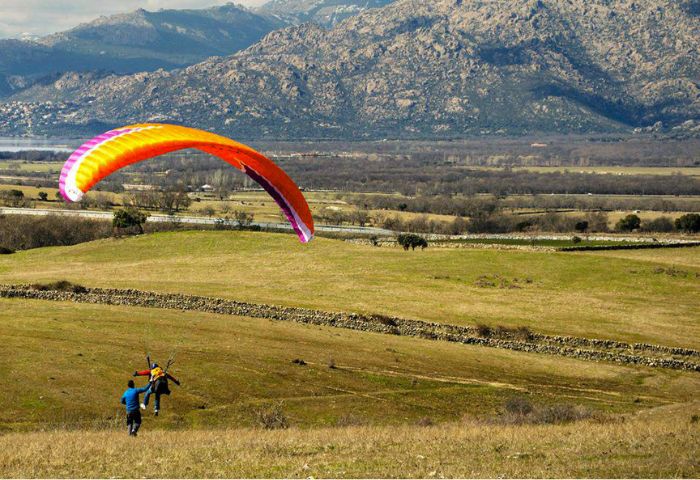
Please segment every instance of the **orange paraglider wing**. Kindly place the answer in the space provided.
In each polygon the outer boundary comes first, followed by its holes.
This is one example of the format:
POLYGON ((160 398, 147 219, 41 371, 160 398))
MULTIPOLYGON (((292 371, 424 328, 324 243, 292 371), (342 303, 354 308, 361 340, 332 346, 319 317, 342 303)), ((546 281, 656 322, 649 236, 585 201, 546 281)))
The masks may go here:
POLYGON ((286 173, 266 157, 248 146, 222 136, 196 129, 168 124, 136 124, 112 130, 97 137, 84 144, 69 157, 61 172, 59 183, 60 192, 67 201, 76 202, 97 183, 112 173, 128 165, 177 150, 194 148, 218 157, 250 176, 270 194, 283 211, 302 242, 306 243, 313 238, 314 224, 309 207, 301 191, 286 173))

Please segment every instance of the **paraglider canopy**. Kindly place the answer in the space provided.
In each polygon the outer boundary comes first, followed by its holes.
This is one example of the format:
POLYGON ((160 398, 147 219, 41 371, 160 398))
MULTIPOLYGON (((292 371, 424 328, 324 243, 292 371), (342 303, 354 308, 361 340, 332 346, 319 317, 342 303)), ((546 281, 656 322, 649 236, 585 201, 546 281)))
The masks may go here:
POLYGON ((60 193, 68 202, 77 202, 97 183, 112 173, 126 166, 160 155, 179 150, 193 148, 218 157, 250 176, 276 201, 290 222, 301 242, 305 243, 313 239, 314 225, 308 204, 297 186, 285 172, 266 157, 250 147, 225 137, 201 130, 176 125, 147 123, 127 126, 109 131, 85 143, 71 155, 63 167, 59 182, 60 193))

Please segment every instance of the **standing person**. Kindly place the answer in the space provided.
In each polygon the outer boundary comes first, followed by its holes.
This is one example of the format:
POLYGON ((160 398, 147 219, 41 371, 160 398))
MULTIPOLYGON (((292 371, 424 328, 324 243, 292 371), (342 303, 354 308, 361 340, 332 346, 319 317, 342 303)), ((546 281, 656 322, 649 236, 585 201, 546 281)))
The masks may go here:
POLYGON ((130 436, 137 436, 137 432, 141 425, 141 414, 139 410, 139 394, 145 392, 150 388, 150 384, 140 388, 135 388, 134 380, 128 380, 128 389, 123 394, 120 402, 126 406, 126 416, 128 432, 130 436))
POLYGON ((136 371, 134 372, 134 376, 149 376, 150 387, 144 397, 144 401, 140 404, 141 409, 145 410, 148 404, 149 400, 151 394, 155 394, 154 411, 154 415, 158 416, 160 408, 160 395, 168 395, 171 393, 168 385, 168 379, 172 380, 178 387, 181 383, 171 375, 163 370, 157 363, 153 363, 150 370, 136 371))

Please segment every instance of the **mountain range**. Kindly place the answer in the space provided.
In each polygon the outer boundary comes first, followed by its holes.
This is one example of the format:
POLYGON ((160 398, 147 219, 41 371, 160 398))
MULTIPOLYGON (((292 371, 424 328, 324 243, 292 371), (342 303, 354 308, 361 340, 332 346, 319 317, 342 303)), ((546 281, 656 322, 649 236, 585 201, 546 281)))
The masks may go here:
POLYGON ((70 71, 101 71, 123 74, 160 69, 171 69, 193 64, 212 56, 230 55, 251 45, 273 30, 287 26, 286 22, 272 15, 259 14, 231 3, 223 6, 197 10, 163 10, 151 12, 142 9, 129 13, 100 18, 67 31, 46 36, 32 41, 8 39, 0 41, 0 97, 20 90, 36 82, 46 83, 58 74, 70 71))
MULTIPOLYGON (((125 75, 69 72, 14 92, 0 106, 0 132, 15 134, 49 134, 86 133, 137 121, 164 121, 188 124, 246 138, 425 138, 496 134, 627 132, 637 129, 678 130, 700 135, 700 18, 697 0, 594 0, 583 2, 564 0, 528 0, 517 2, 502 0, 400 0, 379 8, 369 8, 327 29, 313 22, 272 30, 258 42, 230 56, 213 58, 182 68, 125 75)), ((285 23, 293 21, 274 12, 275 0, 254 14, 285 23)), ((311 2, 288 2, 308 7, 311 2)))
POLYGON ((388 5, 392 0, 365 0, 361 1, 343 0, 271 0, 257 9, 258 13, 273 15, 291 24, 297 24, 311 22, 330 28, 345 19, 371 9, 378 8, 388 5))

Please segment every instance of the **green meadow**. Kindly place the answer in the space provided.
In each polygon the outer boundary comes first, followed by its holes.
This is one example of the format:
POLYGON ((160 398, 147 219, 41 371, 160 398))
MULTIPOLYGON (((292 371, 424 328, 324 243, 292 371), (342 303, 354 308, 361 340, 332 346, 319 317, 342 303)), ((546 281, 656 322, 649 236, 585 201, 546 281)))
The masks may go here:
POLYGON ((328 310, 384 314, 461 325, 526 326, 537 332, 623 340, 696 348, 700 347, 700 277, 700 248, 611 252, 563 253, 469 249, 431 249, 405 252, 401 250, 358 245, 320 237, 303 246, 292 235, 245 232, 207 232, 191 231, 98 241, 74 246, 38 249, 0 257, 0 283, 31 283, 65 279, 88 286, 125 288, 204 295, 253 302, 328 310))

